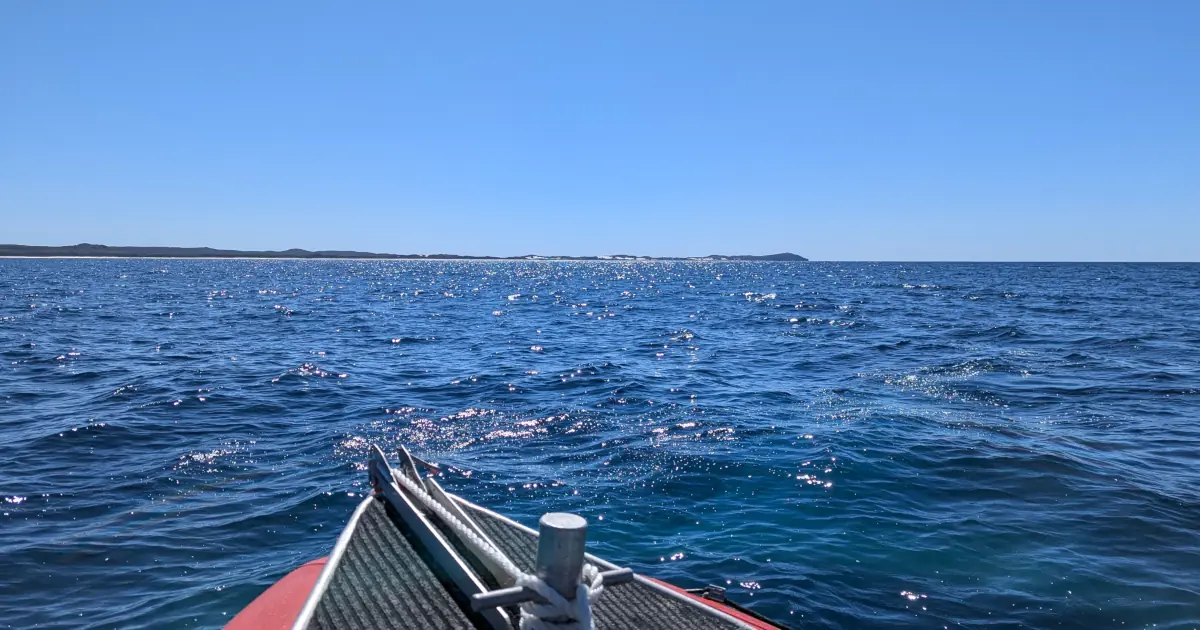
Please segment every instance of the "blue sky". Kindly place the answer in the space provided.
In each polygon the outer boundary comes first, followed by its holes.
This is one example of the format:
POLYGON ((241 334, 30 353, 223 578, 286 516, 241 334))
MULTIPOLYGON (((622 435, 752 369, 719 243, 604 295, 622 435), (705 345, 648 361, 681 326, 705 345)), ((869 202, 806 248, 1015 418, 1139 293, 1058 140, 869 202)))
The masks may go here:
POLYGON ((1009 1, 1003 2, 426 2, 422 3, 210 2, 0 2, 0 242, 40 244, 100 243, 511 255, 528 253, 689 255, 791 251, 819 260, 1200 260, 1200 2, 1009 1))

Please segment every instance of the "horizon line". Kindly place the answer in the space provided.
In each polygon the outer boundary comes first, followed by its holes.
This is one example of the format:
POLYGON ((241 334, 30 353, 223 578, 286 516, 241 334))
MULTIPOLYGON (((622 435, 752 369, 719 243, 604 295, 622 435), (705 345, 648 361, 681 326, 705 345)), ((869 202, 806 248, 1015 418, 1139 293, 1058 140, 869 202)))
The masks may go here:
POLYGON ((811 262, 854 263, 1053 264, 1197 264, 1200 260, 1112 260, 958 259, 826 259, 814 260, 788 252, 772 254, 710 254, 697 256, 667 255, 604 254, 588 255, 557 254, 487 255, 438 253, 402 254, 327 249, 311 250, 295 247, 279 250, 249 250, 216 248, 209 246, 157 246, 127 245, 113 246, 84 242, 70 245, 48 245, 0 244, 0 259, 130 259, 189 260, 393 260, 397 261, 534 262, 811 262), (172 255, 172 250, 208 250, 213 254, 195 255, 172 255), (108 253, 92 251, 75 253, 69 250, 151 250, 143 252, 108 253), (288 256, 289 252, 312 255, 288 256), (164 250, 160 255, 152 250, 164 250))
POLYGON ((435 263, 464 262, 536 263, 543 262, 608 263, 665 262, 776 263, 927 264, 997 264, 1052 265, 1088 264, 1099 265, 1200 265, 1200 260, 1015 260, 895 259, 808 259, 801 261, 745 260, 733 259, 723 260, 704 257, 648 256, 632 258, 564 257, 547 256, 536 258, 485 256, 476 257, 463 255, 450 258, 442 258, 414 256, 378 257, 299 257, 277 256, 200 256, 56 255, 0 255, 0 260, 189 260, 197 261, 254 260, 317 262, 355 261, 360 262, 431 262, 435 263))

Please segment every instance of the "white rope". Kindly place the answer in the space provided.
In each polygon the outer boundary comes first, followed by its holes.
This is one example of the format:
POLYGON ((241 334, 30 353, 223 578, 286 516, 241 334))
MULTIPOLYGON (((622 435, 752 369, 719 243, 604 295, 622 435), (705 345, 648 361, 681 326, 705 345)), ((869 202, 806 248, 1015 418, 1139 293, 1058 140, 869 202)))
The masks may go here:
POLYGON ((547 604, 539 604, 531 601, 521 604, 520 630, 593 630, 590 606, 591 601, 598 598, 603 592, 603 580, 599 570, 589 563, 585 563, 582 582, 578 587, 575 598, 569 601, 538 577, 523 571, 502 552, 458 519, 456 515, 437 501, 416 481, 399 472, 391 477, 421 501, 422 505, 434 513, 477 552, 485 556, 508 573, 517 585, 530 588, 547 600, 547 604))
POLYGON ((561 602, 547 596, 548 604, 540 604, 531 601, 521 604, 522 617, 519 630, 589 630, 593 629, 590 606, 590 601, 599 597, 603 590, 603 580, 598 569, 590 564, 585 564, 582 583, 578 585, 575 600, 568 602, 558 593, 536 577, 525 574, 518 579, 518 584, 532 588, 542 593, 542 589, 524 582, 522 578, 529 577, 536 581, 561 602), (564 621, 547 621, 554 618, 560 618, 564 621))

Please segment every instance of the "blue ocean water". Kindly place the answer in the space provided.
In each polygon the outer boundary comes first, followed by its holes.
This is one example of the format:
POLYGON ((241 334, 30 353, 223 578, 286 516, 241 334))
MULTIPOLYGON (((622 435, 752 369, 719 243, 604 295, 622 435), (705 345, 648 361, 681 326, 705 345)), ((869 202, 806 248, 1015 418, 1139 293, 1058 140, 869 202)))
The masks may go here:
POLYGON ((0 627, 219 627, 274 580, 302 562, 325 554, 366 487, 366 446, 403 444, 449 467, 444 484, 476 502, 531 524, 544 511, 575 511, 588 517, 596 553, 683 586, 726 585, 733 599, 798 628, 1192 628, 1200 621, 1200 265, 388 262, 374 261, 1 260, 0 270, 0 627))

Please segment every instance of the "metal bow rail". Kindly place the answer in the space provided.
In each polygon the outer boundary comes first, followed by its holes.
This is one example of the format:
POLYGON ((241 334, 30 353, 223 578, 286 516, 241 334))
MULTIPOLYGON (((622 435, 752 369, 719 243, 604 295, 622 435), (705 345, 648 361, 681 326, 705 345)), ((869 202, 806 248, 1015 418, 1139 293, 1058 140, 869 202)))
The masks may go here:
POLYGON ((471 608, 497 630, 513 628, 511 619, 504 607, 521 605, 520 627, 524 630, 581 628, 592 630, 590 602, 600 596, 604 588, 633 581, 635 575, 629 568, 601 571, 585 561, 587 520, 577 515, 564 513, 548 513, 541 518, 534 574, 525 573, 511 561, 449 494, 444 491, 433 476, 421 476, 418 466, 437 474, 437 467, 413 456, 403 447, 399 447, 400 469, 393 469, 381 450, 372 445, 369 463, 370 480, 375 491, 386 498, 442 571, 470 600, 471 608), (472 567, 471 559, 483 566, 500 588, 489 591, 484 580, 472 567), (472 553, 466 558, 453 543, 451 536, 464 548, 472 553))

